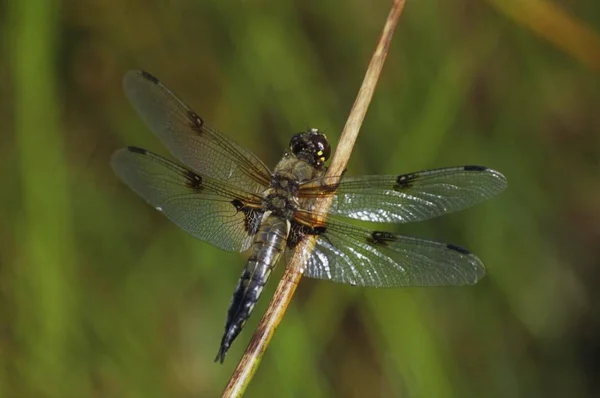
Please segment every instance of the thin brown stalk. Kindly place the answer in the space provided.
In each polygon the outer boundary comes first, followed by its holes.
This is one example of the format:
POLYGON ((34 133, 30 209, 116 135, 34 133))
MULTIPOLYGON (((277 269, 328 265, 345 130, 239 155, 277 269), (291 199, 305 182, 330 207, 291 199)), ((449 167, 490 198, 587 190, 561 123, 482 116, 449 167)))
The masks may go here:
MULTIPOLYGON (((283 317, 302 276, 306 253, 312 252, 315 242, 315 238, 302 240, 287 267, 274 295, 253 336, 246 350, 223 393, 222 397, 241 397, 253 376, 276 329, 283 317)), ((383 30, 348 118, 327 172, 328 177, 338 177, 342 175, 348 161, 371 100, 386 58, 392 37, 405 4, 405 0, 395 0, 385 23, 383 30)), ((315 213, 325 214, 333 201, 333 197, 329 196, 317 199, 315 213)))

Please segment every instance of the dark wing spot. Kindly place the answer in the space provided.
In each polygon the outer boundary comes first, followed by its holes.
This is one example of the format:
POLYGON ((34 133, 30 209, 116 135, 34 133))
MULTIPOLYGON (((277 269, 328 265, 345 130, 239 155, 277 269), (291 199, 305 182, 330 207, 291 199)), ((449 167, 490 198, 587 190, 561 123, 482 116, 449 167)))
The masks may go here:
POLYGON ((257 210, 253 208, 247 207, 240 199, 235 199, 231 202, 238 212, 240 211, 244 213, 245 217, 244 222, 245 230, 249 235, 253 235, 257 233, 262 219, 263 211, 257 210))
POLYGON ((488 170, 488 168, 484 166, 472 165, 467 165, 469 166, 464 166, 464 170, 467 171, 484 171, 488 170))
POLYGON ((197 132, 202 134, 202 126, 204 123, 203 119, 199 117, 196 113, 190 110, 189 109, 187 115, 191 122, 191 128, 197 132))
POLYGON ((326 233, 326 227, 324 226, 315 226, 317 227, 313 227, 310 232, 311 235, 321 235, 325 233, 326 233))
POLYGON ((157 84, 159 83, 159 80, 155 77, 149 73, 145 71, 141 71, 142 76, 147 80, 151 81, 152 83, 157 84))
POLYGON ((305 229, 307 228, 303 225, 292 221, 291 226, 290 232, 288 236, 287 243, 287 247, 291 249, 295 248, 298 244, 306 235, 305 229))
POLYGON ((411 187, 411 182, 416 178, 416 174, 412 173, 414 174, 406 174, 398 176, 396 181, 396 185, 394 186, 394 190, 398 191, 401 190, 406 189, 411 187))
POLYGON ((452 250, 460 253, 466 255, 470 255, 471 253, 471 252, 459 246, 452 244, 447 244, 447 248, 450 250, 452 250))
POLYGON ((244 205, 239 199, 235 199, 231 202, 235 208, 239 211, 243 210, 244 209, 244 205))
POLYGON ((297 222, 292 220, 291 223, 291 229, 287 241, 287 247, 291 249, 295 248, 306 236, 310 235, 314 235, 316 236, 324 234, 326 231, 326 226, 321 226, 311 227, 297 222))
POLYGON ((144 149, 138 147, 130 146, 126 148, 131 152, 141 154, 147 154, 148 152, 144 149))
POLYGON ((201 190, 203 189, 202 184, 202 177, 193 172, 188 170, 187 172, 186 170, 186 177, 188 180, 187 186, 194 190, 201 190))
POLYGON ((366 239, 367 242, 373 245, 378 245, 385 246, 390 242, 395 241, 396 239, 395 235, 391 233, 383 231, 374 231, 370 234, 372 235, 366 239))

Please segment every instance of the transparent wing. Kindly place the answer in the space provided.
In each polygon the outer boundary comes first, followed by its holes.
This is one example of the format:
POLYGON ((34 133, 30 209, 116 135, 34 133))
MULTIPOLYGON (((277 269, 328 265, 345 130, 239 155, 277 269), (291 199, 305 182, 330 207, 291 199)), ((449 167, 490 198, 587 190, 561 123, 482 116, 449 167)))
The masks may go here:
MULTIPOLYGON (((461 285, 476 283, 485 273, 485 268, 481 261, 473 254, 459 246, 431 241, 379 231, 371 231, 329 219, 322 227, 312 230, 312 234, 318 235, 314 251, 307 256, 304 276, 360 286, 381 287, 461 285)), ((292 230, 291 242, 296 242, 311 233, 308 228, 296 225, 292 230)))
POLYGON ((157 79, 148 73, 141 71, 129 71, 124 77, 123 82, 125 93, 142 119, 148 126, 163 142, 174 156, 197 173, 227 182, 253 193, 261 193, 271 180, 271 172, 254 154, 210 127, 189 107, 178 98, 157 79))
POLYGON ((134 191, 186 232, 219 248, 230 251, 247 249, 251 243, 254 234, 262 216, 262 212, 259 208, 262 199, 257 195, 243 191, 226 183, 200 175, 186 168, 141 148, 129 147, 118 150, 111 159, 111 165, 117 175, 134 191))
POLYGON ((343 216, 364 221, 405 223, 425 220, 467 208, 484 201, 505 189, 507 184, 505 177, 497 171, 481 166, 462 166, 458 167, 442 168, 400 175, 364 176, 343 178, 337 187, 333 184, 328 184, 326 179, 310 182, 301 186, 299 197, 312 197, 323 195, 325 191, 335 191, 335 198, 328 214, 343 216))

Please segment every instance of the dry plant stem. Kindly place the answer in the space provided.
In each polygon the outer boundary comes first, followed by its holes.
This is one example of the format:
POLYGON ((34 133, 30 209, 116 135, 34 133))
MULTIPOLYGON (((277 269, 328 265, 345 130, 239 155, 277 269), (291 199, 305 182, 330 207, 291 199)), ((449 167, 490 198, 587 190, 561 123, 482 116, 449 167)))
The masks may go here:
MULTIPOLYGON (((306 259, 306 253, 312 252, 315 242, 315 238, 303 240, 299 245, 293 257, 288 265, 272 299, 244 354, 223 393, 221 397, 240 397, 244 392, 256 370, 265 351, 290 302, 302 276, 306 259)), ((346 123, 336 150, 327 172, 327 176, 341 176, 346 166, 371 100, 391 42, 392 37, 405 4, 405 0, 396 0, 393 4, 387 19, 377 46, 374 52, 356 99, 346 123)), ((318 198, 316 206, 316 213, 325 214, 331 205, 333 196, 318 198)))

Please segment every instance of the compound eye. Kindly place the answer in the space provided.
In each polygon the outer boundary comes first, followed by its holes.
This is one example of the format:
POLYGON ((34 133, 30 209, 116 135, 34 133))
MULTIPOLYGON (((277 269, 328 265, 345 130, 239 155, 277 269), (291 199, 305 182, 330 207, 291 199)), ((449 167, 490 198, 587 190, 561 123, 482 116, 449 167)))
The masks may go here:
POLYGON ((302 138, 301 133, 300 133, 293 136, 290 141, 290 151, 295 155, 297 155, 306 149, 306 143, 302 138))

